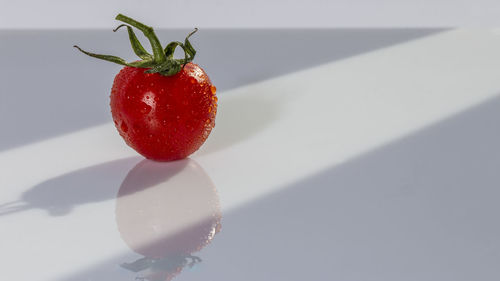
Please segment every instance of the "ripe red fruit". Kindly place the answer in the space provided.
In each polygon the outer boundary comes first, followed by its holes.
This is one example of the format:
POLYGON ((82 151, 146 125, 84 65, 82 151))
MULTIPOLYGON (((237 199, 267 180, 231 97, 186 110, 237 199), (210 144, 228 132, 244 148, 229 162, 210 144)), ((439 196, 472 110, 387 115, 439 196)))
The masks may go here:
POLYGON ((114 31, 126 25, 133 50, 143 60, 129 63, 119 57, 89 53, 76 46, 82 52, 90 56, 120 64, 125 66, 116 76, 112 87, 110 104, 113 120, 120 134, 128 145, 147 158, 159 161, 170 161, 185 158, 197 150, 205 141, 215 124, 215 118, 217 107, 216 89, 202 68, 191 62, 196 53, 188 39, 196 30, 190 33, 183 43, 176 41, 170 43, 163 49, 152 28, 120 14, 115 18, 126 23, 119 26, 114 31), (142 31, 150 42, 153 50, 153 55, 149 54, 142 46, 135 35, 131 26, 135 27, 142 31), (173 56, 176 47, 181 47, 185 53, 185 58, 176 60, 173 56))
POLYGON ((189 63, 180 72, 173 76, 163 76, 157 73, 148 74, 141 69, 127 66, 122 69, 115 78, 111 93, 111 111, 117 129, 128 145, 147 158, 154 160, 166 161, 184 158, 196 151, 204 142, 213 128, 217 106, 214 87, 203 70, 195 64, 189 63))

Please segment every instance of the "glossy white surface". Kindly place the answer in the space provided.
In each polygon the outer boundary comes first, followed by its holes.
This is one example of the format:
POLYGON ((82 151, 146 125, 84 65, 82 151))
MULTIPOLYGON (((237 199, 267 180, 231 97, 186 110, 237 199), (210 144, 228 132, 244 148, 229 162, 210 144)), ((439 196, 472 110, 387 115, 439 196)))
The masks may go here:
MULTIPOLYGON (((110 123, 66 131, 16 146, 8 142, 0 153, 0 195, 0 264, 6 265, 1 274, 7 280, 133 280, 138 276, 150 278, 156 273, 164 280, 277 280, 498 280, 500 276, 500 227, 497 221, 500 176, 497 172, 500 161, 500 101, 498 96, 500 88, 500 37, 497 32, 488 30, 453 30, 433 33, 410 41, 402 40, 336 58, 319 65, 308 65, 266 80, 222 88, 216 128, 206 144, 185 166, 147 164, 145 172, 135 166, 143 160, 124 144, 110 123), (202 258, 201 262, 177 252, 138 273, 119 267, 122 263, 145 262, 141 245, 147 248, 170 244, 183 245, 176 237, 177 232, 213 240, 211 244, 189 254, 202 258), (193 202, 214 202, 193 213, 180 208, 166 208, 157 202, 158 209, 139 203, 154 197, 185 198, 173 191, 184 185, 206 191, 193 193, 193 202), (198 222, 216 216, 218 203, 222 211, 221 230, 213 220, 213 231, 194 231, 198 222), (121 222, 145 215, 150 219, 134 228, 121 222), (192 261, 197 264, 191 269, 187 266, 179 275, 175 267, 192 261), (119 193, 136 187, 147 193, 119 193), (152 177, 136 177, 133 173, 150 173, 152 177)), ((107 78, 92 76, 107 65, 82 59, 88 80, 97 79, 97 85, 107 78)), ((16 90, 16 75, 2 82, 2 99, 16 90)), ((74 65, 65 75, 70 81, 72 73, 81 71, 74 65)), ((53 79, 48 72, 39 72, 44 79, 53 79)))

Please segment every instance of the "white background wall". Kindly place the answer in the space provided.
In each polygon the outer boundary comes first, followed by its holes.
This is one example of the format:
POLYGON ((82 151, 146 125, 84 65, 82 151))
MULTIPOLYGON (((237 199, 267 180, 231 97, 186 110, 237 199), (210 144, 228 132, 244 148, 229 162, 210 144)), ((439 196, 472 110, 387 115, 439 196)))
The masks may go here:
POLYGON ((291 0, 137 0, 0 0, 0 28, 109 28, 115 25, 113 18, 119 12, 135 17, 153 26, 166 28, 193 27, 341 27, 399 27, 500 26, 500 0, 494 0, 330 0, 311 0, 307 1, 291 0))

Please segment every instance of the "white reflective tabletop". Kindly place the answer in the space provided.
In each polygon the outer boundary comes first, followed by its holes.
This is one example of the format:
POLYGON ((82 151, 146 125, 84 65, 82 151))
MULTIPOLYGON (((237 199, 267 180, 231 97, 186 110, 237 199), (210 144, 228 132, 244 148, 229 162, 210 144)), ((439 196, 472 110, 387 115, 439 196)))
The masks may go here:
MULTIPOLYGON (((147 161, 124 144, 113 125, 109 111, 109 88, 120 67, 86 57, 71 47, 75 44, 97 52, 132 57, 126 34, 95 30, 0 30, 0 258, 2 280, 40 281, 183 280, 251 281, 255 280, 416 281, 500 280, 500 203, 500 30, 461 29, 346 29, 200 30, 192 40, 198 51, 195 61, 205 69, 218 89, 219 105, 215 128, 205 145, 188 159, 167 163, 147 161)), ((158 33, 164 41, 181 39, 187 30, 163 30, 158 33)))

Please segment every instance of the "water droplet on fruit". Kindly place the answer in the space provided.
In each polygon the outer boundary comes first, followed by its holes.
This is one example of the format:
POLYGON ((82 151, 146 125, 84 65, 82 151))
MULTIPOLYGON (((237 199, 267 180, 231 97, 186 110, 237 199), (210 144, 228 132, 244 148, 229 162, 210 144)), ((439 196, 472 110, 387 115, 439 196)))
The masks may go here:
POLYGON ((180 119, 180 116, 178 115, 175 117, 178 119, 180 119))
POLYGON ((194 77, 190 77, 189 79, 190 83, 195 84, 197 81, 194 77))
POLYGON ((150 99, 150 96, 146 96, 146 99, 150 99))
POLYGON ((128 95, 125 97, 128 99, 130 99, 130 96, 128 95))
POLYGON ((210 88, 210 89, 213 95, 214 94, 216 93, 216 88, 213 84, 210 88))
POLYGON ((143 107, 141 108, 141 112, 142 114, 146 114, 150 112, 152 108, 152 107, 145 103, 143 103, 143 107))
POLYGON ((149 134, 149 138, 152 138, 153 136, 153 134, 149 134))
POLYGON ((212 126, 208 126, 210 127, 205 127, 204 134, 204 138, 207 138, 210 133, 212 129, 212 126))
POLYGON ((154 83, 150 83, 150 86, 154 86, 154 83))

